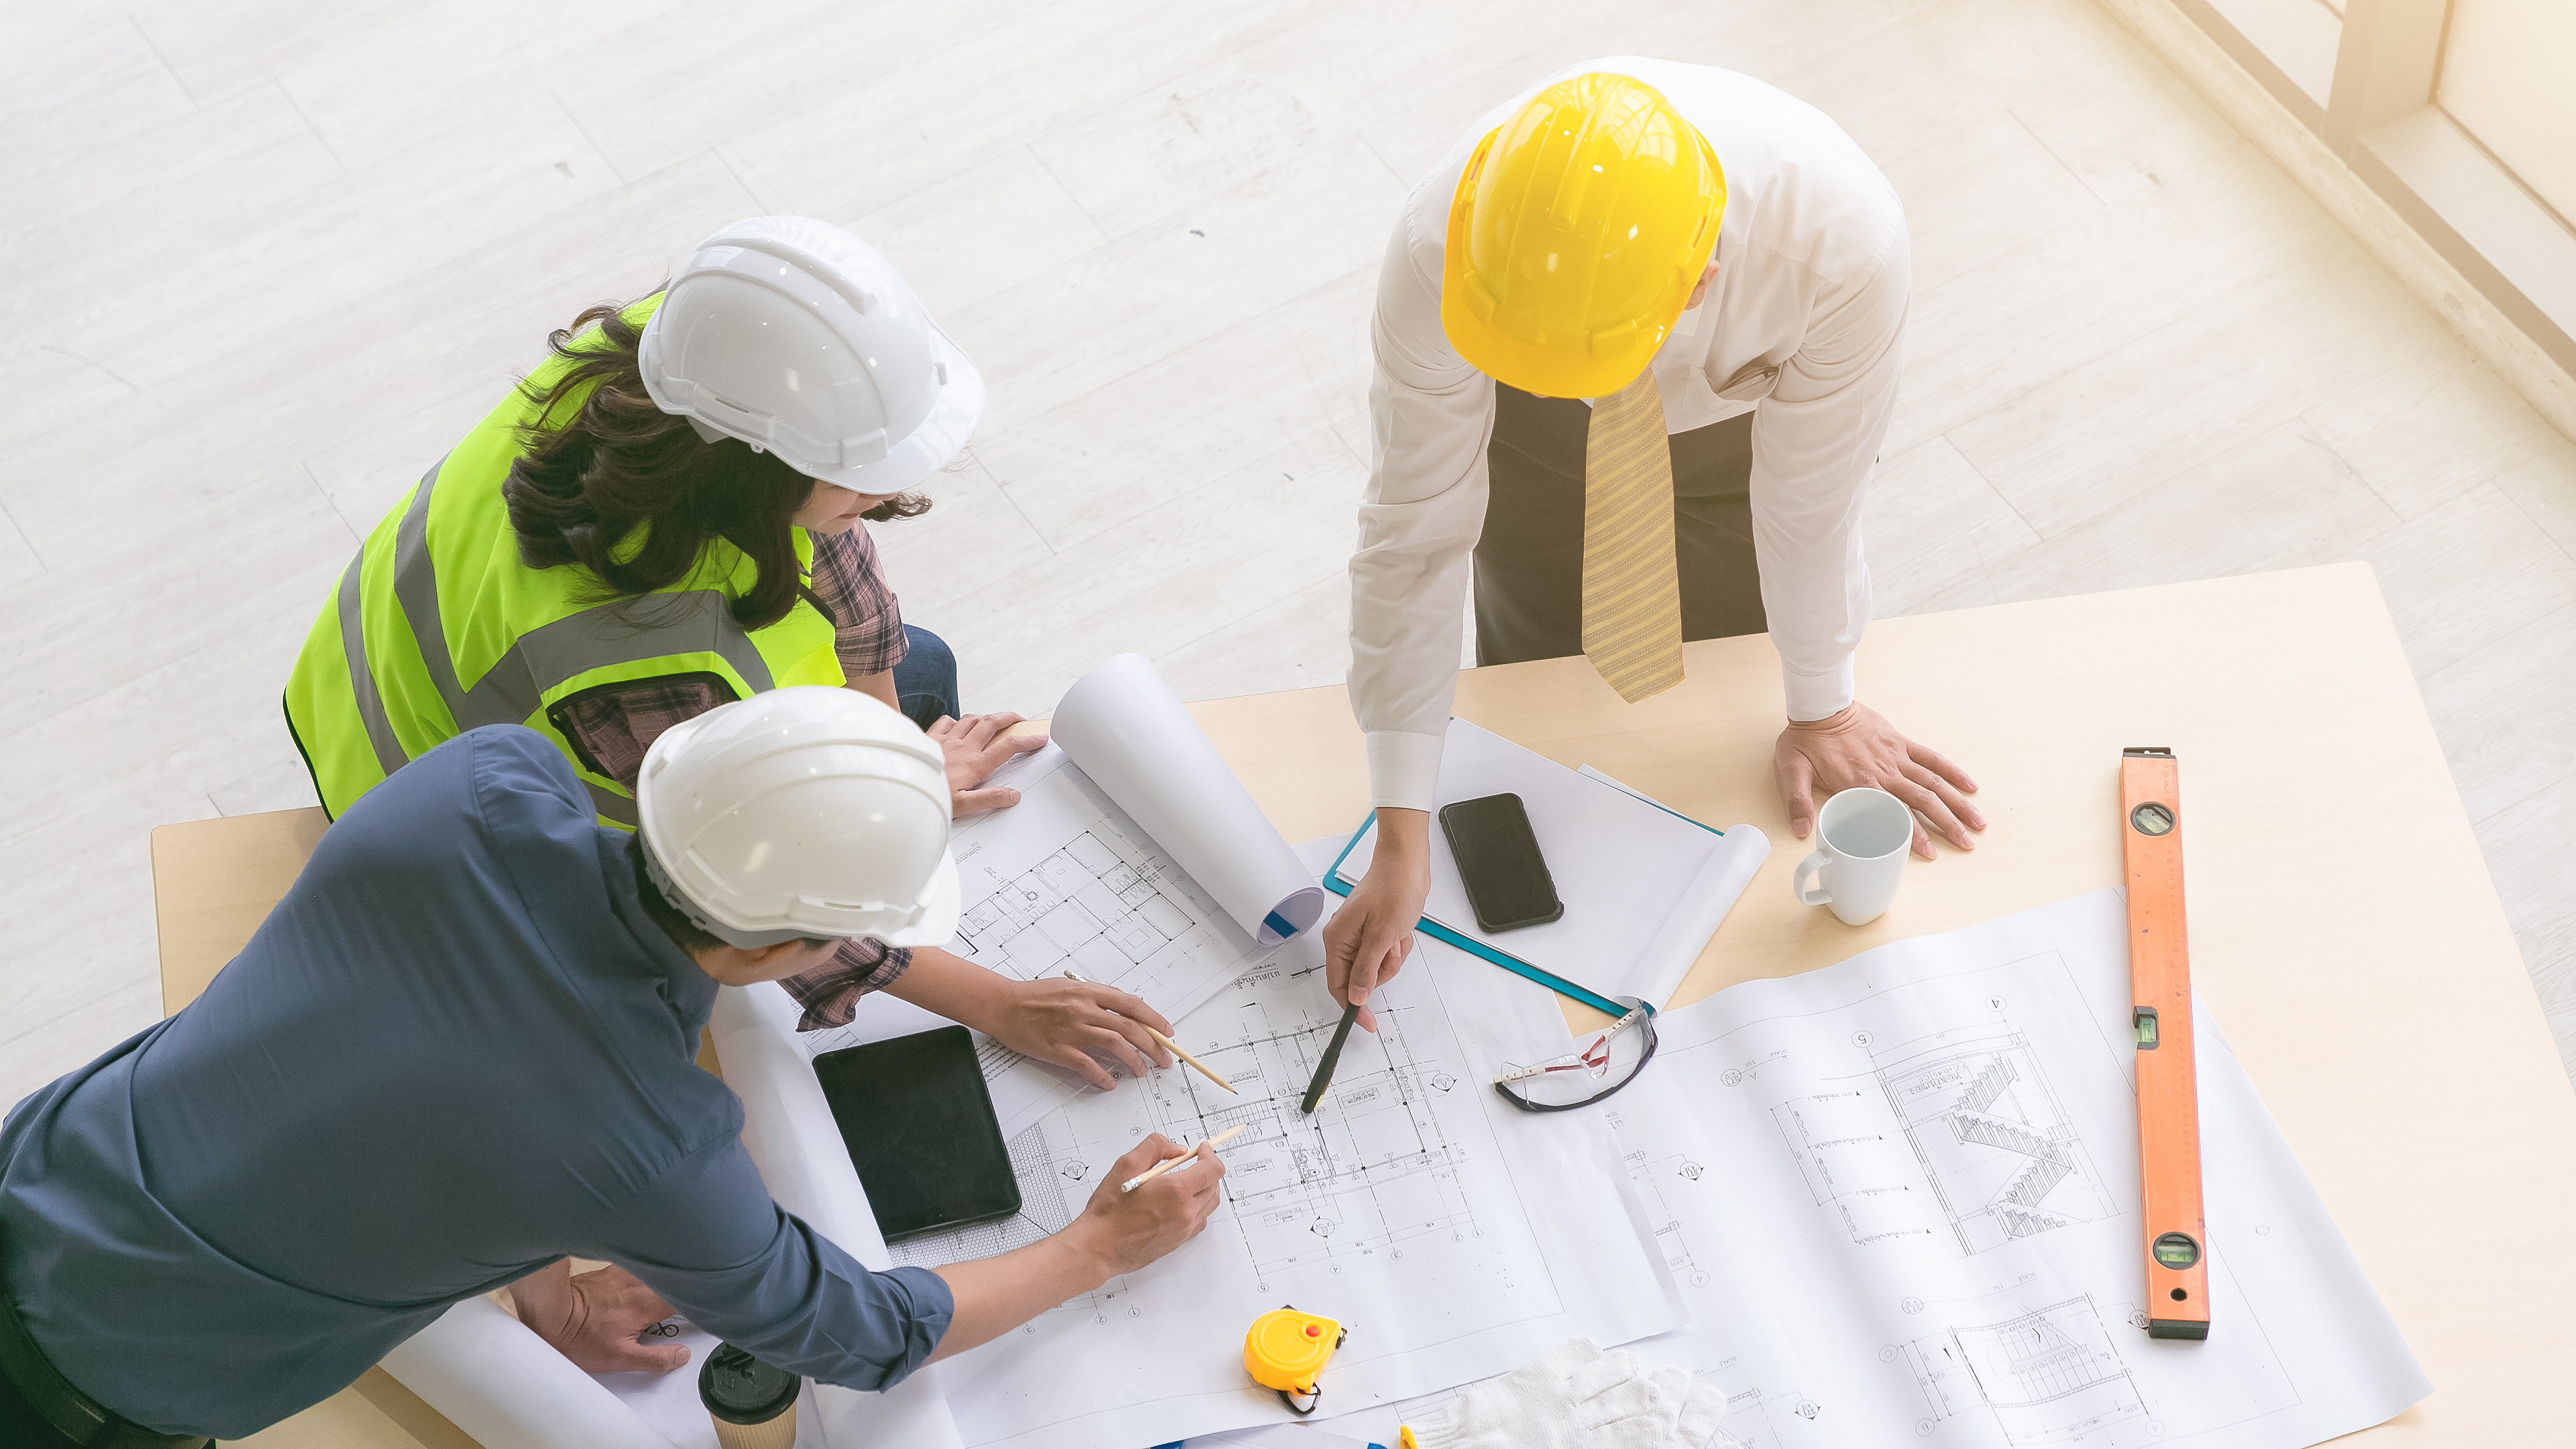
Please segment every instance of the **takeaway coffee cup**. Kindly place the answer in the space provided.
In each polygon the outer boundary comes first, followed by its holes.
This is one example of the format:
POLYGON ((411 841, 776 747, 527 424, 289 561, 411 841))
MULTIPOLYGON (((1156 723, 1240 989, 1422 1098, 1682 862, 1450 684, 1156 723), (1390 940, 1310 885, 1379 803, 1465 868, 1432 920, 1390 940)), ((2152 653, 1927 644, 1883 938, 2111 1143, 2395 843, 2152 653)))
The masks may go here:
POLYGON ((709 1353, 698 1377, 702 1403, 712 1417, 720 1449, 792 1449, 796 1435, 796 1400, 802 1383, 799 1377, 760 1361, 741 1348, 725 1342, 709 1353))
POLYGON ((1827 905, 1844 924, 1858 926, 1872 921, 1888 909, 1903 875, 1914 828, 1912 810, 1891 794, 1863 786, 1838 792, 1826 802, 1818 814, 1818 848, 1800 863, 1793 878, 1793 892, 1803 906, 1827 905), (1812 893, 1807 882, 1811 873, 1818 878, 1812 893))

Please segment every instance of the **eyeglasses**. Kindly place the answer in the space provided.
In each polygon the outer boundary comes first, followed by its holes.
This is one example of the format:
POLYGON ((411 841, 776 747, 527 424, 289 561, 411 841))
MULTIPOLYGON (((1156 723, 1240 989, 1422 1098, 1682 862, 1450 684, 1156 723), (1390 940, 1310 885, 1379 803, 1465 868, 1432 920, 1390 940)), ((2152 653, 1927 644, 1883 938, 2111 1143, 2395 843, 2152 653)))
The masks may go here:
POLYGON ((1601 1101, 1631 1083, 1653 1057, 1658 1046, 1652 1012, 1636 997, 1615 997, 1626 1013, 1578 1051, 1527 1066, 1504 1062, 1504 1072, 1494 1082, 1495 1091, 1521 1111, 1537 1113, 1572 1110, 1601 1101))

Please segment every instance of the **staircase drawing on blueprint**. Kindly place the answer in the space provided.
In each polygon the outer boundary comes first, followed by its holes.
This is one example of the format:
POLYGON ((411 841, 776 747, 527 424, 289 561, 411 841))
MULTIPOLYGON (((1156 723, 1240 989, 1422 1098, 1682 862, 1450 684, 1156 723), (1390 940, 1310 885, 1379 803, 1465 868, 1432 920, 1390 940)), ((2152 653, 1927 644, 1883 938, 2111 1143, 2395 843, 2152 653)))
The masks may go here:
POLYGON ((2126 1442, 2126 1437, 2104 1432, 2135 1420, 2147 1436, 2162 1436, 2164 1425, 2149 1419, 2149 1412, 2090 1295, 2080 1295, 1994 1322, 1954 1327, 1946 1333, 1882 1350, 1883 1361, 1901 1355, 1924 1393, 1928 1414, 1915 1425, 1917 1437, 1929 1437, 1943 1421, 1985 1410, 2014 1447, 2083 1441, 2126 1442))
POLYGON ((2102 1220, 2118 1213, 2065 1106, 2050 1086, 2028 1039, 2013 1028, 1998 997, 1995 1021, 1882 1046, 1863 1030, 1851 1042, 1869 1055, 1872 1074, 1774 1107, 1774 1117, 1818 1204, 1838 1214, 1858 1244, 1945 1233, 1966 1257, 2075 1223, 2102 1220), (1882 1129, 1890 1112, 1901 1129, 1903 1151, 1882 1129), (1921 1189, 1927 1186, 1938 1218, 1923 1210, 1921 1189))
POLYGON ((1660 1051, 1649 1073, 1600 1109, 1666 1266, 1695 1312, 1684 1329, 1628 1346, 1642 1359, 1683 1369, 1727 1394, 1727 1431, 1757 1449, 2149 1449, 2184 1443, 2209 1449, 2297 1449, 2388 1419, 2428 1387, 2214 1024, 2199 1016, 2204 1162, 2229 1191, 2213 1195, 2207 1261, 2221 1325, 2207 1344, 2148 1338, 2140 1244, 2126 910, 2117 891, 2102 891, 1955 933, 1892 942, 1822 970, 1744 982, 1659 1018, 1660 1051))

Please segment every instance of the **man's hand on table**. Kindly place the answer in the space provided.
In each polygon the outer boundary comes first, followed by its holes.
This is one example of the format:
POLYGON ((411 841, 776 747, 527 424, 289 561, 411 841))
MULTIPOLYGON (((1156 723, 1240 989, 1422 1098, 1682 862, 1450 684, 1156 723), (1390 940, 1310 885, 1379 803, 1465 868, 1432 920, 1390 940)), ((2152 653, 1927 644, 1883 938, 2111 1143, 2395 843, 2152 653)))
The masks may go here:
POLYGON ((1324 928, 1328 989, 1335 1002, 1361 1005, 1356 1022, 1373 1033, 1377 1028, 1373 1012, 1365 1004, 1375 987, 1396 974, 1408 956, 1427 896, 1429 883, 1428 811, 1384 808, 1377 811, 1377 840, 1369 869, 1324 928))
POLYGON ((1912 846, 1916 855, 1930 860, 1938 854, 1923 824, 1927 821, 1958 849, 1974 850, 1970 832, 1985 830, 1987 821, 1966 797, 1978 788, 1963 770, 1932 749, 1911 742, 1876 712, 1856 702, 1826 719, 1788 724, 1775 746, 1775 779, 1794 834, 1803 841, 1810 834, 1818 807, 1839 790, 1868 786, 1884 790, 1909 806, 1916 815, 1912 846))
POLYGON ((1008 712, 938 719, 926 733, 942 747, 952 802, 953 819, 1017 804, 1020 792, 1009 788, 984 788, 992 773, 1011 760, 1045 746, 1049 737, 1044 731, 1014 735, 1009 730, 1023 722, 1023 716, 1008 712))
POLYGON ((678 1345, 646 1346, 638 1340, 644 1331, 672 1315, 672 1307, 626 1270, 613 1266, 574 1276, 568 1262, 559 1262, 510 1286, 522 1321, 581 1370, 592 1373, 640 1371, 662 1373, 687 1365, 690 1351, 678 1345))

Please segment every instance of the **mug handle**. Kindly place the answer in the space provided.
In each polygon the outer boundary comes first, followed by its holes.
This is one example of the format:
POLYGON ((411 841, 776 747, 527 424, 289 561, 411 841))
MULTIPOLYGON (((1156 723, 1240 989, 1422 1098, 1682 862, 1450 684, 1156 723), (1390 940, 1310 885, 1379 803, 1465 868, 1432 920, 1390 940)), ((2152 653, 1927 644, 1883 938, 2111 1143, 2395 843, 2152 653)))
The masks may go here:
POLYGON ((1793 893, 1800 904, 1811 907, 1831 904, 1832 898, 1829 890, 1823 889, 1822 869, 1832 860, 1826 851, 1820 849, 1812 853, 1801 862, 1793 876, 1793 893), (1807 884, 1807 878, 1812 871, 1818 874, 1818 890, 1811 896, 1807 884))

